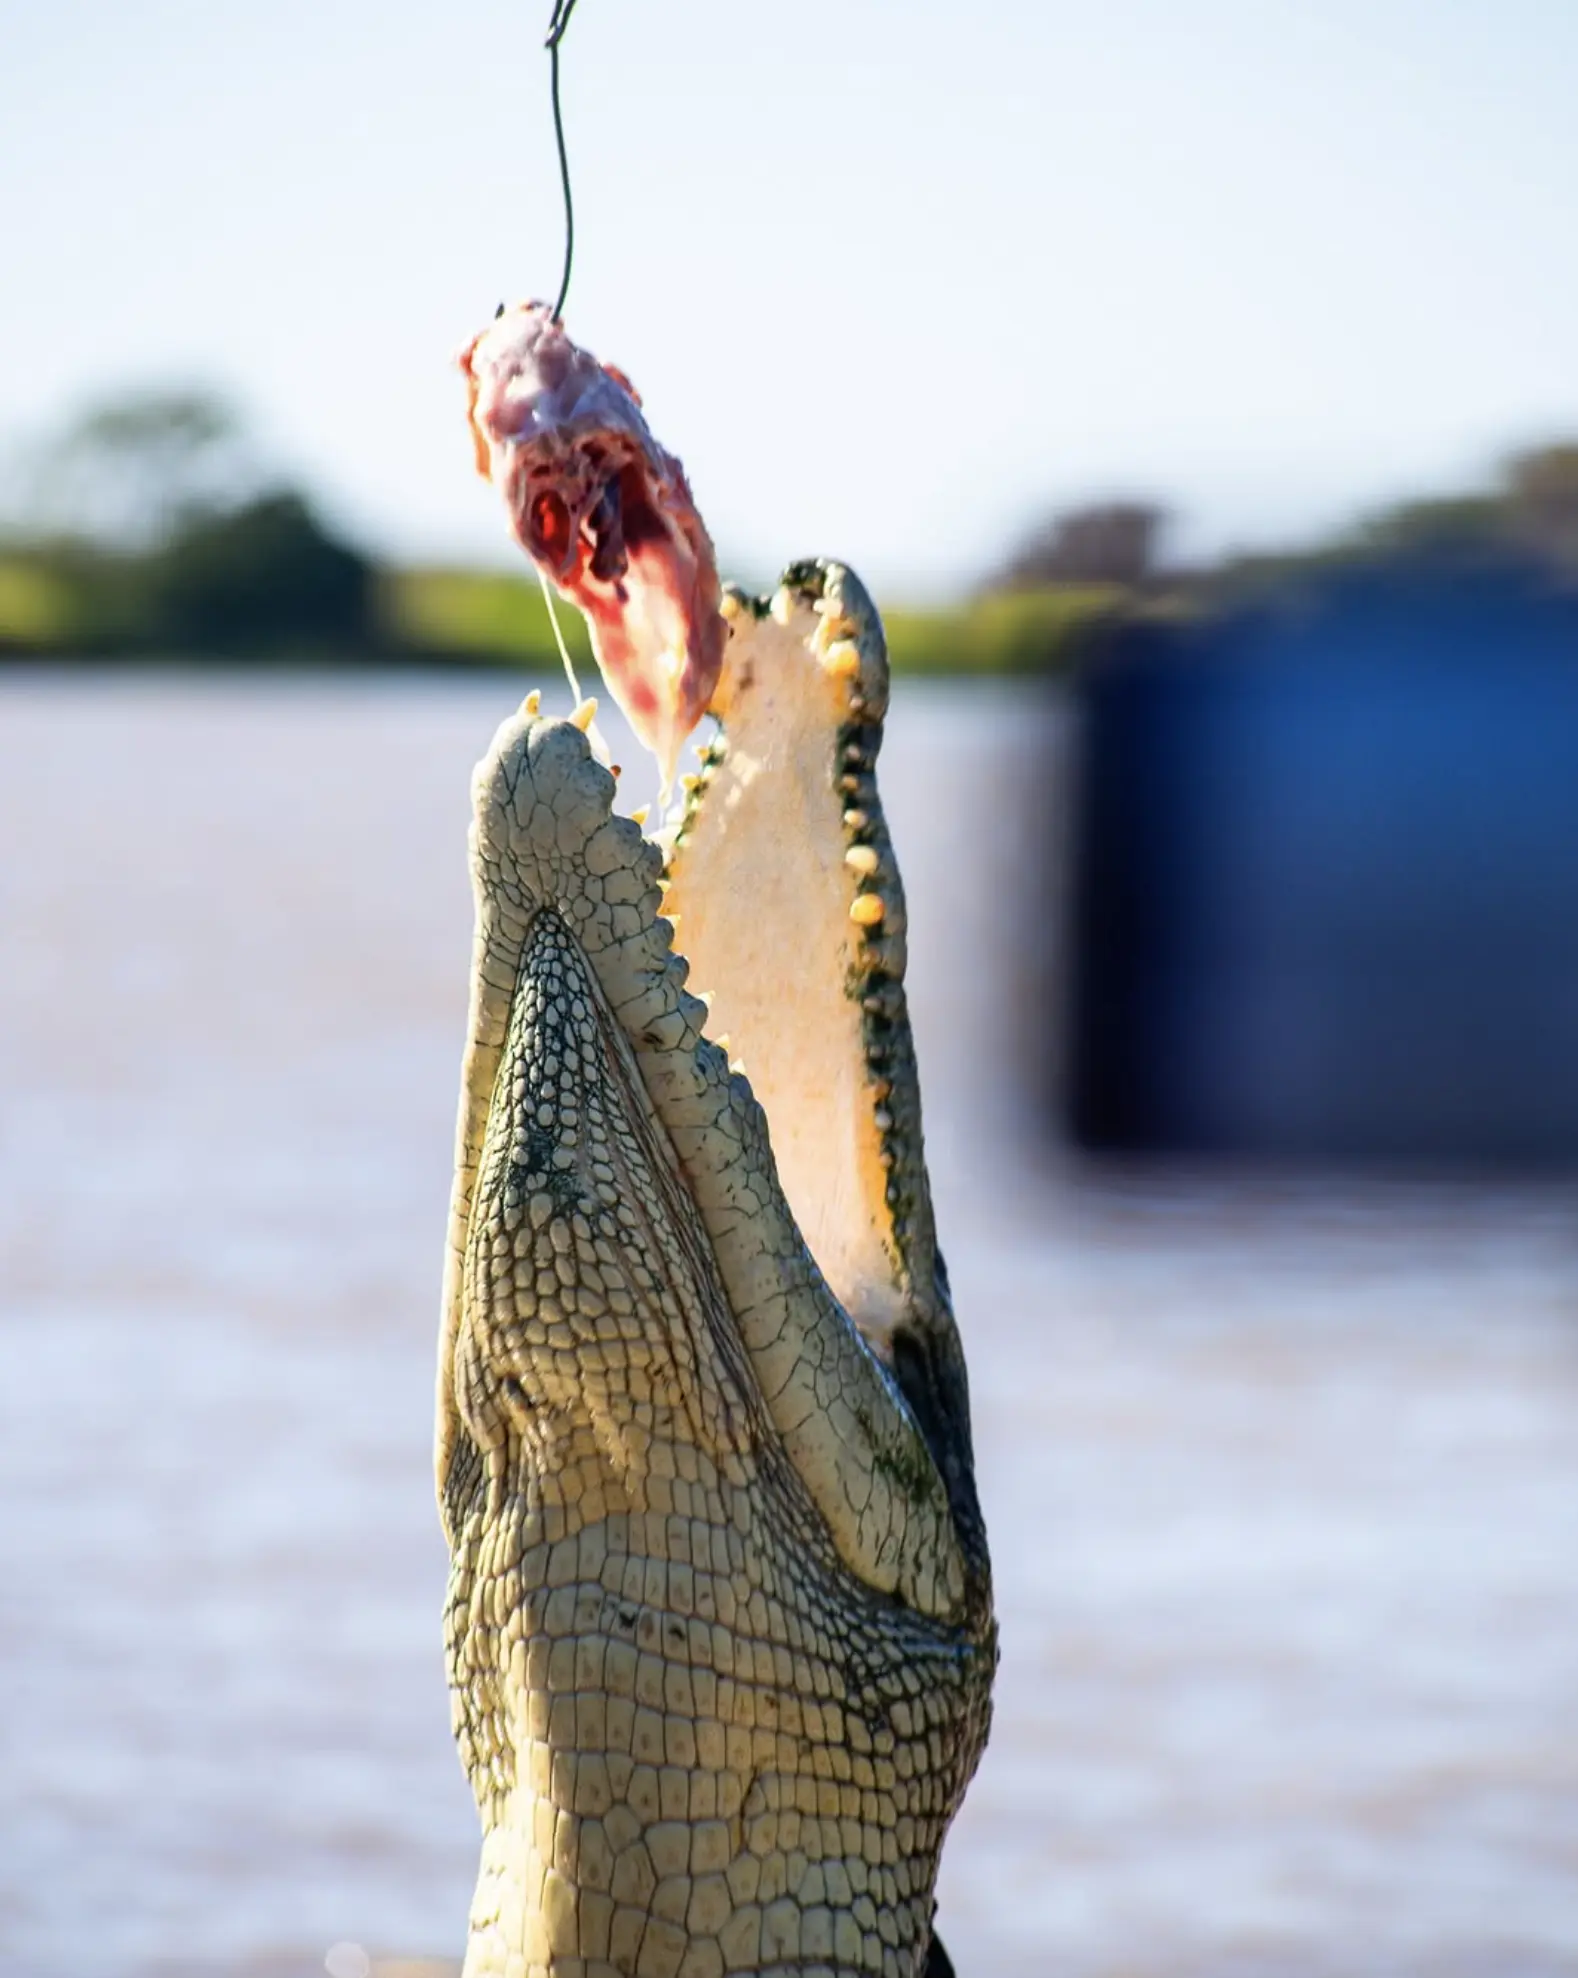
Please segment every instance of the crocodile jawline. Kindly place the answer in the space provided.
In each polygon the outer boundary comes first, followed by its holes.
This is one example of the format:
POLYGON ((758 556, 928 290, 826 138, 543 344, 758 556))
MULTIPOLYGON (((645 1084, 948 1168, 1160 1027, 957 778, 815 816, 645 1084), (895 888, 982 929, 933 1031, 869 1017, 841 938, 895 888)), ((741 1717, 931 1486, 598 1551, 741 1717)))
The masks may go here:
POLYGON ((476 776, 471 856, 478 914, 439 1371, 438 1486, 452 1557, 446 1636, 456 1731, 485 1829, 466 1978, 753 1971, 917 1974, 927 1968, 937 1858, 986 1736, 995 1645, 987 1554, 973 1483, 963 1361, 932 1225, 904 988, 904 899, 875 788, 887 669, 876 612, 848 571, 813 564, 792 569, 770 604, 726 603, 731 633, 715 709, 723 725, 668 853, 612 810, 615 788, 578 726, 522 712, 504 725, 476 776), (674 949, 674 923, 745 1071, 732 1067, 674 949))

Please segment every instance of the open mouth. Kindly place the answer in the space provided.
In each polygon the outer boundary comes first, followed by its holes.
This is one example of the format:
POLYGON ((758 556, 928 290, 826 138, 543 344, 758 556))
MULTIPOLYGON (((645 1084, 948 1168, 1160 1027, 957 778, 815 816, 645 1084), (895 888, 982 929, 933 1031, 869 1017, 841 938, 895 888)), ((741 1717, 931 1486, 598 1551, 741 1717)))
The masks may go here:
MULTIPOLYGON (((906 910, 872 775, 889 685, 879 619, 857 582, 837 565, 795 565, 771 600, 755 603, 721 590, 712 546, 679 462, 655 440, 628 380, 574 345, 542 304, 506 310, 462 354, 479 467, 503 495, 515 533, 543 576, 586 616, 600 672, 639 740, 656 755, 667 794, 685 741, 706 711, 718 716, 723 739, 686 798, 666 852, 665 913, 684 922, 684 949, 695 983, 714 994, 713 1025, 735 1044, 772 1128, 778 1177, 825 1276, 872 1350, 897 1371, 904 1336, 958 1359, 937 1262, 922 1154, 917 1080, 903 998, 906 910)), ((937 1450, 968 1437, 928 1423, 937 1450)))
MULTIPOLYGON (((641 1859, 647 1875, 619 1914, 663 1947, 662 1971, 759 1964, 760 1905, 731 1906, 735 1866, 757 1893, 756 1810, 803 1804, 853 1809, 798 1830, 816 1892, 859 1887, 874 1950, 862 1968, 936 1972, 931 1900, 938 1850, 985 1741, 995 1649, 989 1560, 975 1492, 962 1352, 932 1225, 904 988, 904 899, 874 780, 888 678, 879 623, 859 583, 836 565, 796 565, 770 600, 723 599, 728 640, 714 698, 721 734, 687 788, 673 837, 617 810, 618 782, 593 751, 591 701, 565 720, 543 718, 536 695, 502 725, 473 780, 472 873, 477 912, 439 1367, 438 1477, 452 1561, 445 1631, 457 1737, 486 1829, 467 1971, 590 1969, 612 1939, 569 1934, 606 1897, 588 1863, 641 1859), (708 1877, 658 1921, 653 1849, 707 1846, 708 1877)), ((778 1946, 867 1942, 819 1899, 803 1913, 784 1897, 778 1946)), ((606 519, 574 554, 616 563, 606 519)), ((572 516, 536 510, 554 542, 572 516)))
MULTIPOLYGON (((500 1229, 514 1242, 565 1193, 609 1209, 648 1204, 629 1229, 681 1232, 656 1281, 701 1274, 658 1331, 680 1360, 741 1362, 739 1394, 755 1393, 856 1577, 935 1617, 960 1614, 971 1584, 956 1534, 979 1525, 967 1483, 968 1437, 932 1399, 932 1364, 955 1350, 951 1312, 935 1303, 938 1279, 904 984, 904 900, 872 773, 888 683, 876 615, 855 580, 836 566, 798 566, 770 601, 728 596, 721 619, 732 647, 720 674, 720 737, 668 830, 615 810, 616 787, 590 753, 591 702, 564 723, 542 719, 536 695, 501 732, 476 784, 480 935, 449 1297, 457 1326, 465 1306, 510 1330, 541 1288, 500 1265, 500 1229), (611 1132, 643 1159, 596 1152, 611 1132), (601 1011, 596 1037, 562 1030, 601 1011), (911 1382, 904 1351, 925 1356, 924 1378, 911 1382)), ((723 1417, 696 1428, 731 1444, 723 1417)), ((588 1283, 613 1266, 583 1259, 588 1283)))

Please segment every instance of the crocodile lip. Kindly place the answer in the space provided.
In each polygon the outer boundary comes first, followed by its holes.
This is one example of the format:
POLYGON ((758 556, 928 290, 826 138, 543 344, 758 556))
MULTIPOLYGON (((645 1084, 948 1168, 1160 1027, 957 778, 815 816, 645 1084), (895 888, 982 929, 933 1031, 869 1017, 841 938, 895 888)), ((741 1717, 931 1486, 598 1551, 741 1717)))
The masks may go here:
POLYGON ((627 379, 573 344, 542 303, 506 310, 461 353, 478 468, 503 494, 516 536, 544 576, 586 615, 600 671, 638 736, 671 777, 681 746, 708 706, 718 679, 726 634, 715 555, 679 461, 655 441, 627 379))

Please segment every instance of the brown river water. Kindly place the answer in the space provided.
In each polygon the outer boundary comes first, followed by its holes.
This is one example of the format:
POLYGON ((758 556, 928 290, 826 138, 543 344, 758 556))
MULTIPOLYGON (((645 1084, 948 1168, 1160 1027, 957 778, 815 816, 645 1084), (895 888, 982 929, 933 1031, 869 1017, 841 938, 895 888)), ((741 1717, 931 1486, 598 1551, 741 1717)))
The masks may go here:
MULTIPOLYGON (((476 1855, 475 1817, 450 1741, 438 1622, 444 1568, 428 1465, 436 1304, 470 932, 463 852, 469 771, 521 681, 127 678, 0 674, 0 1978, 433 1977, 455 1970, 476 1855)), ((1535 1978, 1578 1971, 1578 1188, 1089 1169, 1035 1140, 1023 1044, 1040 1030, 1029 941, 1057 887, 1036 822, 1056 784, 1063 717, 1034 694, 902 687, 890 725, 883 782, 911 893, 913 990, 940 1220, 970 1355, 983 1498, 993 1539, 1004 1649, 992 1742, 944 1857, 939 1924, 962 1978, 1535 1978)))

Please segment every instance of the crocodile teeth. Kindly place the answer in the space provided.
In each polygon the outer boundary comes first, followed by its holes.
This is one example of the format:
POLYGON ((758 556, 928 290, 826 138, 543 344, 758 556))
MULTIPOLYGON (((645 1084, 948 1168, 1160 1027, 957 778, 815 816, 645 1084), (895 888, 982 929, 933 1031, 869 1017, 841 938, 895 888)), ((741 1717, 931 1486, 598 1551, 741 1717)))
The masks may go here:
POLYGON ((812 645, 829 671, 841 670, 832 663, 835 651, 846 646, 853 655, 853 663, 847 669, 852 672, 858 670, 859 658, 858 647, 855 643, 858 637, 858 626, 845 612, 829 610, 824 604, 818 608, 819 621, 812 637, 812 645))

